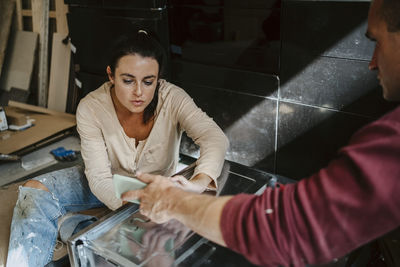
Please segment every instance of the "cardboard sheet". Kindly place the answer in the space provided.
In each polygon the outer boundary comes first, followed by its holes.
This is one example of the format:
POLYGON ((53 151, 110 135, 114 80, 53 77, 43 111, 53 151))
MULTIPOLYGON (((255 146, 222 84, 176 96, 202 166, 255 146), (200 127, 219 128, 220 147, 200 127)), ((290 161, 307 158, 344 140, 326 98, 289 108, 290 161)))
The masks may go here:
POLYGON ((37 144, 50 137, 56 134, 72 128, 76 126, 76 122, 75 115, 54 111, 39 107, 16 102, 10 100, 8 107, 5 107, 5 111, 10 108, 14 110, 18 108, 19 113, 23 112, 31 119, 35 119, 34 126, 22 131, 4 131, 0 133, 0 153, 7 154, 12 154, 29 146, 37 144))
POLYGON ((10 36, 11 40, 10 45, 10 51, 7 50, 7 57, 5 57, 3 69, 0 81, 0 88, 9 92, 12 88, 16 88, 24 90, 29 90, 35 59, 35 52, 37 45, 38 33, 25 31, 17 31, 10 36))

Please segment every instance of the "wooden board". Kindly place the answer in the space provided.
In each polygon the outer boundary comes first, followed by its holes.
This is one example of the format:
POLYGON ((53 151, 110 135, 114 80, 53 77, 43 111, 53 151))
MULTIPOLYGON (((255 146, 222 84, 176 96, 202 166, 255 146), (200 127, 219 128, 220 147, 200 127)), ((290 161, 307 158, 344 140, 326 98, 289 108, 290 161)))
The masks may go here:
POLYGON ((48 99, 48 103, 47 107, 50 109, 62 112, 66 111, 67 98, 68 92, 69 75, 70 65, 70 56, 71 54, 70 43, 66 44, 62 43, 62 41, 65 37, 65 34, 57 33, 53 33, 53 41, 50 72, 50 77, 48 99))
POLYGON ((8 41, 12 21, 12 17, 14 9, 14 0, 0 0, 0 13, 1 11, 0 20, 0 72, 0 76, 2 72, 2 68, 5 56, 5 53, 8 41))
MULTIPOLYGON (((1 132, 0 145, 0 153, 6 154, 10 154, 35 144, 39 143, 49 137, 76 126, 76 120, 74 115, 52 111, 47 111, 47 109, 35 106, 24 104, 19 105, 17 102, 10 102, 16 106, 25 107, 22 112, 29 116, 30 118, 35 119, 34 126, 22 131, 5 131, 1 132)), ((9 107, 5 107, 6 114, 9 107)))
POLYGON ((38 34, 33 32, 23 31, 17 31, 11 35, 10 46, 11 46, 8 50, 8 54, 4 63, 3 70, 0 80, 0 88, 1 88, 7 91, 10 91, 12 87, 24 90, 29 90, 34 64, 35 55, 35 51, 37 46, 38 34))
POLYGON ((14 101, 9 101, 7 106, 19 108, 34 112, 39 113, 54 115, 68 118, 72 121, 75 121, 75 115, 67 113, 65 113, 49 109, 37 106, 27 104, 14 101))

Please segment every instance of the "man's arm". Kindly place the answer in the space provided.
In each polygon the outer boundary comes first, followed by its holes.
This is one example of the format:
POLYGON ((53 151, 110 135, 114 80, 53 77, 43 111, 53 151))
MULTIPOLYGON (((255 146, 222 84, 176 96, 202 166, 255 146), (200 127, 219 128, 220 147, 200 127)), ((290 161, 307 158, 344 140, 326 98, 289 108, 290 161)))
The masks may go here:
POLYGON ((142 180, 149 183, 145 190, 133 192, 133 197, 141 200, 142 213, 159 222, 172 218, 176 218, 200 234, 241 254, 257 265, 266 265, 302 266, 307 263, 320 264, 342 256, 354 249, 400 226, 400 185, 398 181, 400 176, 400 107, 393 112, 370 124, 359 131, 352 137, 349 145, 340 150, 338 157, 325 168, 307 179, 275 189, 267 188, 261 196, 240 194, 231 199, 194 195, 172 187, 172 182, 165 178, 142 175, 142 180))
POLYGON ((162 223, 171 219, 175 219, 181 222, 199 234, 212 241, 223 246, 226 246, 221 233, 220 222, 222 211, 225 205, 231 198, 230 196, 222 197, 216 197, 205 195, 201 195, 184 191, 174 186, 168 178, 149 174, 138 174, 137 178, 148 184, 145 188, 140 190, 130 191, 122 195, 122 200, 136 199, 140 199, 140 212, 155 222, 162 223))

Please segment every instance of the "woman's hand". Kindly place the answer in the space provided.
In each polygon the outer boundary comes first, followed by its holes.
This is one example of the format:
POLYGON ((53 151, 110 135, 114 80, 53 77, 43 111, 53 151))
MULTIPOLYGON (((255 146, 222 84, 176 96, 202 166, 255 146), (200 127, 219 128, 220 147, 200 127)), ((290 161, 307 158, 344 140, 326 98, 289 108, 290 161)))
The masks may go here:
POLYGON ((174 184, 177 187, 189 192, 202 193, 206 188, 206 187, 196 183, 192 182, 188 180, 184 177, 180 175, 172 177, 170 177, 170 179, 174 184))
POLYGON ((205 191, 212 180, 209 176, 202 173, 200 173, 190 180, 188 180, 183 176, 179 175, 172 177, 170 177, 170 179, 174 184, 177 187, 189 192, 201 193, 205 191))
POLYGON ((182 191, 175 187, 173 182, 166 177, 158 175, 144 174, 137 172, 137 178, 148 185, 142 189, 136 190, 131 190, 124 193, 121 197, 123 201, 128 201, 136 199, 140 201, 140 213, 151 219, 154 222, 158 223, 162 223, 166 222, 171 219, 169 211, 172 208, 171 205, 175 200, 173 199, 176 195, 175 191, 182 191))

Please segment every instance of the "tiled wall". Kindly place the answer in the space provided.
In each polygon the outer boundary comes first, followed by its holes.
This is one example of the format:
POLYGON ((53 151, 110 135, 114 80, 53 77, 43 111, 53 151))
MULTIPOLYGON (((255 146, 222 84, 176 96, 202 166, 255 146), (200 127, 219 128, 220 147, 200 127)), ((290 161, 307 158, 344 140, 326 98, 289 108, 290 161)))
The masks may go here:
POLYGON ((279 114, 277 151, 275 172, 298 179, 311 174, 320 168, 326 165, 328 161, 334 157, 339 147, 345 145, 353 133, 362 126, 386 112, 392 106, 384 102, 375 73, 368 70, 369 61, 373 52, 374 44, 365 38, 369 2, 351 1, 332 2, 328 1, 284 1, 282 9, 282 39, 279 104, 279 114))
MULTIPOLYGON (((178 55, 173 56, 172 81, 181 86, 192 96, 197 104, 218 123, 230 139, 231 146, 227 155, 227 159, 249 166, 254 166, 263 170, 298 179, 309 175, 325 165, 336 153, 338 148, 346 144, 351 134, 367 123, 394 107, 383 101, 375 73, 368 71, 368 65, 373 49, 373 44, 364 37, 369 2, 355 1, 332 2, 328 1, 254 1, 256 3, 263 3, 265 18, 251 22, 243 20, 242 23, 225 25, 226 20, 222 20, 223 29, 229 29, 234 37, 232 42, 227 42, 231 35, 224 36, 223 41, 214 40, 219 46, 218 55, 221 59, 232 58, 232 62, 208 60, 217 58, 212 50, 203 44, 202 49, 197 49, 193 42, 189 44, 182 41, 174 41, 174 31, 180 31, 174 26, 170 28, 172 45, 179 48, 178 55), (245 41, 259 45, 251 49, 238 56, 238 51, 231 48, 245 41), (248 27, 249 32, 254 26, 262 29, 263 35, 249 35, 245 38, 237 38, 248 27), (280 23, 276 23, 276 15, 280 16, 280 23), (192 50, 185 49, 188 45, 192 50)), ((198 155, 198 148, 185 136, 180 152, 194 156, 198 155)), ((229 14, 236 13, 234 7, 229 14)))

